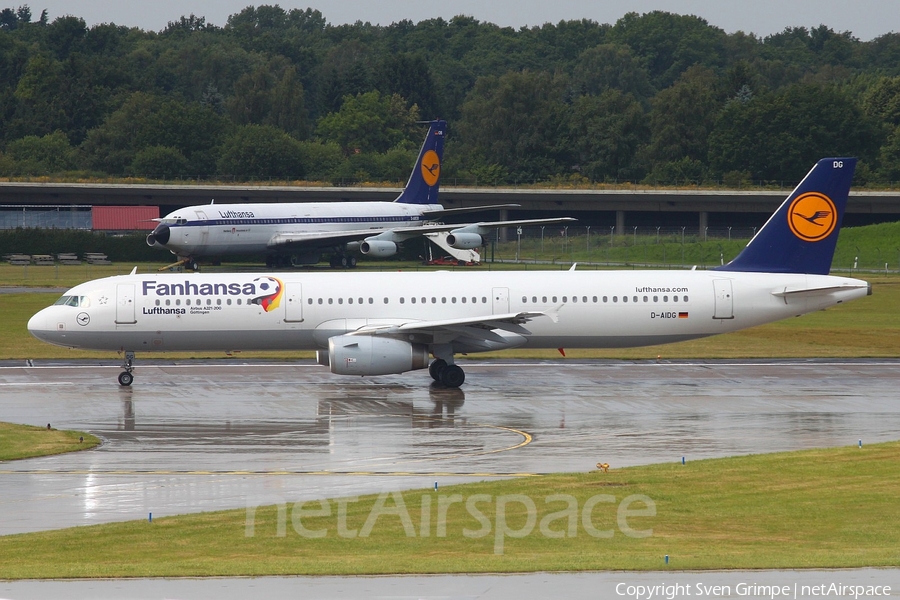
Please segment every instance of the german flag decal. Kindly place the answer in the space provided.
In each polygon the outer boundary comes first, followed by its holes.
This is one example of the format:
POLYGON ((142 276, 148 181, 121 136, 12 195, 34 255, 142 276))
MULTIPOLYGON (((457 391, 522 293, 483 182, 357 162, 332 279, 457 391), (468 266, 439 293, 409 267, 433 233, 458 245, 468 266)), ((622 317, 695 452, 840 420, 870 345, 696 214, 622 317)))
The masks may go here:
POLYGON ((680 319, 684 319, 688 318, 689 314, 688 312, 679 312, 678 314, 678 318, 680 319))

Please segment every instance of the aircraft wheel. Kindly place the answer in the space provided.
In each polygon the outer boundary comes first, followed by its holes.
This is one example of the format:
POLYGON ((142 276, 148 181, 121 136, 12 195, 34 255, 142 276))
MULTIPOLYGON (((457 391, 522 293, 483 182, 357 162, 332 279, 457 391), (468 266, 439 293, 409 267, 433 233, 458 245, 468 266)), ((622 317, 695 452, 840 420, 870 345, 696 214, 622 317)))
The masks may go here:
POLYGON ((436 381, 441 382, 441 374, 447 367, 447 362, 441 359, 435 359, 429 366, 429 373, 432 378, 436 381))
POLYGON ((449 388, 458 388, 465 382, 465 373, 458 365, 449 365, 440 373, 440 383, 449 388))
POLYGON ((357 258, 352 256, 348 258, 348 266, 351 268, 355 268, 357 265, 357 258))
POLYGON ((346 256, 341 256, 339 259, 339 266, 345 269, 348 265, 348 257, 346 256))
POLYGON ((124 387, 127 387, 131 385, 135 377, 128 371, 124 371, 119 374, 118 379, 119 384, 124 387))
POLYGON ((197 272, 201 269, 199 263, 195 260, 191 259, 188 264, 189 267, 191 271, 197 272))

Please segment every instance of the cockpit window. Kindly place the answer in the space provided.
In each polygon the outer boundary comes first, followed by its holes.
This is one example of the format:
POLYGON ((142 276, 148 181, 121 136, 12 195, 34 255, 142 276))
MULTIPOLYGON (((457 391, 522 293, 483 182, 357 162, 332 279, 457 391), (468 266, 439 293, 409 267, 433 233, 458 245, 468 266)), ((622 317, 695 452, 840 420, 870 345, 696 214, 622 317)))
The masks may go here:
POLYGON ((58 306, 88 307, 90 304, 89 298, 86 296, 64 295, 57 300, 53 305, 58 306))

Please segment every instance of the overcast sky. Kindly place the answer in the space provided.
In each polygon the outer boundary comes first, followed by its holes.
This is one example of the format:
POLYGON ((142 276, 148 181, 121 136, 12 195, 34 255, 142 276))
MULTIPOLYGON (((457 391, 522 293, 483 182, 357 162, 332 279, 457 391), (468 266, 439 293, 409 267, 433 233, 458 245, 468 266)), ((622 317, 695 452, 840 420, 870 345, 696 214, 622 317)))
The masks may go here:
MULTIPOLYGON (((837 31, 850 31, 864 42, 891 31, 900 31, 900 3, 896 0, 530 0, 446 0, 439 2, 424 0, 320 0, 315 4, 268 0, 252 4, 278 4, 286 9, 311 7, 320 10, 331 24, 352 23, 358 20, 385 25, 404 19, 420 20, 464 14, 503 26, 540 25, 547 22, 586 18, 602 23, 614 23, 627 12, 634 11, 641 13, 656 10, 698 15, 729 33, 740 30, 763 36, 778 32, 789 26, 813 27, 823 23, 837 31)), ((3 6, 29 5, 35 18, 46 8, 51 19, 68 14, 83 17, 89 25, 106 22, 139 27, 146 30, 162 30, 168 22, 193 13, 216 25, 224 25, 228 16, 251 4, 247 0, 33 0, 8 0, 3 6)))

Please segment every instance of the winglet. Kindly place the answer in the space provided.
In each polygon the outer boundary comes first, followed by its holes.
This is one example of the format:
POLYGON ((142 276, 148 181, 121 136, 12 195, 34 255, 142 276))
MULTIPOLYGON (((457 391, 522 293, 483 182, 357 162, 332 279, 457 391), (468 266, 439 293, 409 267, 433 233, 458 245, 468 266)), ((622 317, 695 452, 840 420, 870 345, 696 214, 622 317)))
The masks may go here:
POLYGON ((819 161, 735 259, 725 265, 712 269, 718 271, 819 274, 827 275, 830 270, 843 215, 845 210, 857 160, 856 158, 826 158, 819 161))
POLYGON ((446 134, 446 121, 442 120, 430 121, 430 127, 417 159, 405 188, 395 202, 407 204, 438 204, 438 193, 443 154, 444 139, 446 134))

